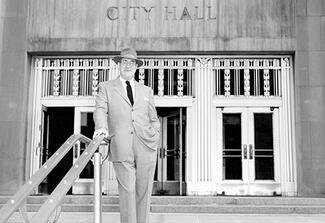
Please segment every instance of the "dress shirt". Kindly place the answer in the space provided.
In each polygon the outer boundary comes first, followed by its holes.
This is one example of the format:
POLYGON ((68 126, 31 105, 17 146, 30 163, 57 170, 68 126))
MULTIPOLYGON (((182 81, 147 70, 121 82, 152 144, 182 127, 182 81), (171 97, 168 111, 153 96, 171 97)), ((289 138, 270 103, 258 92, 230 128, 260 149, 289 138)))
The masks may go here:
MULTIPOLYGON (((127 79, 126 81, 123 77, 120 76, 120 80, 124 90, 126 96, 127 96, 127 92, 126 87, 127 87, 126 83, 127 79)), ((132 88, 133 99, 135 102, 135 89, 134 84, 134 80, 133 78, 127 81, 131 82, 130 83, 131 88, 132 88)))

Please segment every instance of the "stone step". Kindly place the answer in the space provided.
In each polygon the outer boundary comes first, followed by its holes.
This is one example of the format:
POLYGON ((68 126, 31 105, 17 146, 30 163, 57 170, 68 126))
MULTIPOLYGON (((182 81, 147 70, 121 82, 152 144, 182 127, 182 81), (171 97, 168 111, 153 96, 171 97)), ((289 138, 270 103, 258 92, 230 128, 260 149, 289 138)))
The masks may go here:
POLYGON ((209 213, 218 214, 222 213, 225 214, 229 213, 238 214, 325 214, 325 206, 312 206, 307 205, 307 206, 303 205, 297 206, 281 205, 267 205, 263 206, 255 205, 199 205, 151 205, 151 211, 154 213, 209 213))
MULTIPOLYGON (((177 196, 153 196, 151 204, 151 211, 154 213, 217 213, 260 214, 325 214, 325 198, 311 198, 289 197, 231 197, 187 196, 181 197, 177 196)), ((64 198, 62 205, 62 212, 93 212, 93 196, 89 195, 77 196, 79 195, 69 195, 64 198)), ((118 196, 103 196, 103 212, 119 212, 118 196)), ((30 212, 38 211, 42 203, 44 203, 48 196, 29 196, 27 200, 27 210, 30 212)), ((0 207, 10 198, 7 196, 0 196, 0 207)))
MULTIPOLYGON (((201 204, 208 205, 299 205, 317 205, 315 206, 325 205, 325 198, 318 198, 296 197, 239 197, 217 196, 213 197, 209 196, 153 196, 152 199, 151 204, 167 205, 171 204, 180 205, 197 205, 201 204)), ((63 199, 63 204, 93 204, 93 195, 68 195, 63 199)), ((48 196, 30 196, 26 199, 28 204, 40 204, 44 203, 48 196)), ((118 204, 119 200, 118 196, 107 196, 103 195, 103 204, 118 204)), ((5 203, 10 197, 8 196, 0 196, 0 205, 5 203)))
MULTIPOLYGON (((309 215, 301 214, 232 214, 234 213, 229 214, 225 213, 225 214, 188 213, 187 213, 150 213, 149 222, 170 223, 215 223, 284 223, 325 223, 325 214, 307 214, 309 215)), ((58 223, 93 223, 94 221, 93 213, 89 212, 62 212, 58 220, 58 223)), ((119 217, 119 213, 113 212, 109 213, 104 211, 102 222, 109 223, 116 223, 120 222, 119 217)), ((8 221, 8 223, 21 223, 22 221, 20 215, 16 211, 8 221)), ((30 212, 28 214, 29 220, 36 213, 30 212)))
MULTIPOLYGON (((151 212, 156 213, 212 213, 216 214, 220 213, 249 214, 325 214, 325 206, 311 206, 307 205, 293 206, 279 206, 272 205, 272 206, 240 205, 242 206, 234 205, 151 205, 151 212)), ((89 204, 88 205, 82 204, 83 205, 73 204, 64 204, 60 207, 62 212, 93 212, 93 206, 89 204)), ((119 205, 103 205, 103 212, 119 212, 119 205)), ((36 204, 27 204, 27 212, 37 212, 42 205, 36 204)))

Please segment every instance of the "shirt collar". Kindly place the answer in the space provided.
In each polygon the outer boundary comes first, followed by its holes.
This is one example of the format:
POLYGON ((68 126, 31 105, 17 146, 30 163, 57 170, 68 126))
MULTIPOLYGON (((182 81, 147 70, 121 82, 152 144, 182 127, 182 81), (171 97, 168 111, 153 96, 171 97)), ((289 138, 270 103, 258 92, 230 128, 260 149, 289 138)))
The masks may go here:
MULTIPOLYGON (((120 75, 120 81, 125 84, 126 80, 120 75)), ((133 78, 129 80, 129 81, 132 86, 134 82, 134 78, 133 78)))
MULTIPOLYGON (((136 94, 135 90, 135 86, 134 82, 135 84, 134 78, 133 78, 129 80, 131 88, 133 92, 133 96, 135 97, 135 92, 136 94)), ((126 86, 126 81, 120 74, 120 77, 119 78, 123 88, 124 88, 124 89, 127 95, 126 89, 127 85, 126 86)))

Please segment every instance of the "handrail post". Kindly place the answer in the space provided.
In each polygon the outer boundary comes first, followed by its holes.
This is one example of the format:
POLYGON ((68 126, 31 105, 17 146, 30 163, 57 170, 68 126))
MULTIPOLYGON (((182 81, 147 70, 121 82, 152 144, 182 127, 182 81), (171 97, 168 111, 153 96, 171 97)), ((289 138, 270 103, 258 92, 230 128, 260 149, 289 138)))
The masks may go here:
POLYGON ((101 156, 100 152, 96 151, 94 154, 94 222, 97 223, 102 223, 102 186, 101 181, 102 183, 101 170, 101 165, 102 163, 101 156))

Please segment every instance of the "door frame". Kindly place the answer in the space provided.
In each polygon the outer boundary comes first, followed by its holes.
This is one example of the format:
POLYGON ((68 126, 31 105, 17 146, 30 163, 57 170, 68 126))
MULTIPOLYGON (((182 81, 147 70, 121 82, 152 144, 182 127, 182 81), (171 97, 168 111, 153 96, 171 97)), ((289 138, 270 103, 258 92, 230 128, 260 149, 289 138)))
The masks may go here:
MULTIPOLYGON (((79 176, 75 181, 72 186, 72 194, 84 194, 87 190, 87 193, 90 193, 93 182, 93 179, 89 178, 80 179, 79 176)), ((74 112, 74 134, 80 134, 81 132, 81 113, 84 112, 92 112, 94 111, 94 107, 75 107, 74 112)), ((76 162, 79 156, 80 152, 80 141, 76 142, 73 148, 73 164, 76 162)))
MULTIPOLYGON (((74 183, 72 187, 72 194, 84 194, 85 192, 89 193, 93 193, 93 186, 94 180, 91 178, 87 178, 83 179, 77 178, 74 183)), ((74 134, 80 134, 81 132, 81 113, 84 112, 94 112, 95 108, 94 106, 76 106, 75 108, 74 119, 74 134)), ((113 171, 108 169, 112 167, 110 166, 107 159, 102 163, 102 189, 105 194, 106 194, 109 189, 110 181, 108 175, 113 171)), ((73 164, 74 162, 75 164, 77 155, 75 155, 80 153, 80 146, 78 141, 74 146, 73 151, 73 164)), ((102 153, 102 157, 105 157, 106 155, 107 150, 106 146, 100 146, 99 149, 100 153, 102 153)))
MULTIPOLYGON (((280 126, 279 119, 279 108, 263 107, 226 107, 222 108, 220 106, 217 110, 217 155, 218 159, 216 168, 218 169, 217 176, 219 191, 226 195, 263 195, 261 196, 270 195, 281 194, 281 175, 280 168, 281 164, 280 155, 280 145, 279 136, 280 132, 279 130, 280 126), (223 123, 222 114, 225 113, 229 114, 232 113, 241 113, 241 134, 242 132, 241 150, 243 155, 244 149, 244 145, 252 144, 254 149, 254 113, 272 113, 273 134, 274 156, 274 180, 254 180, 254 174, 255 158, 244 160, 242 155, 242 180, 223 180, 223 123)), ((249 153, 249 149, 247 146, 247 153, 249 153)))
MULTIPOLYGON (((250 175, 249 181, 251 182, 260 183, 258 182, 264 183, 268 182, 272 184, 272 183, 279 184, 281 180, 280 175, 280 145, 279 141, 280 137, 279 135, 280 133, 279 112, 279 108, 273 108, 269 107, 263 108, 255 108, 249 107, 251 108, 247 108, 248 114, 248 122, 251 122, 249 130, 249 139, 253 141, 249 143, 253 145, 253 154, 255 151, 255 146, 254 123, 254 113, 259 113, 272 114, 273 139, 273 147, 274 169, 274 180, 255 180, 253 176, 255 176, 255 164, 250 164, 251 167, 254 167, 254 169, 251 168, 249 171, 249 177, 250 175)), ((251 162, 255 162, 255 154, 254 156, 254 160, 251 160, 251 162)))
MULTIPOLYGON (((179 110, 172 113, 166 116, 159 116, 160 126, 160 135, 161 133, 160 141, 157 153, 157 180, 154 180, 154 193, 162 194, 166 193, 171 190, 173 190, 178 184, 179 190, 179 195, 185 194, 186 182, 186 176, 183 175, 183 168, 187 168, 183 166, 183 153, 186 154, 187 150, 186 147, 184 151, 184 144, 187 145, 187 142, 183 143, 183 127, 182 123, 184 115, 184 110, 182 110, 187 108, 185 107, 172 107, 174 108, 178 108, 179 110), (179 165, 179 180, 167 180, 167 152, 165 148, 167 148, 168 122, 168 118, 175 117, 180 120, 179 125, 180 125, 179 129, 179 133, 181 133, 176 136, 179 137, 179 155, 178 159, 179 165), (161 152, 165 152, 165 157, 161 159, 161 152), (163 190, 167 188, 169 190, 163 190)), ((185 141, 187 141, 187 133, 185 128, 185 141)), ((186 124, 187 129, 187 113, 186 114, 185 120, 186 124)), ((173 192, 172 195, 176 195, 173 192)), ((186 159, 184 163, 186 164, 186 159)))

